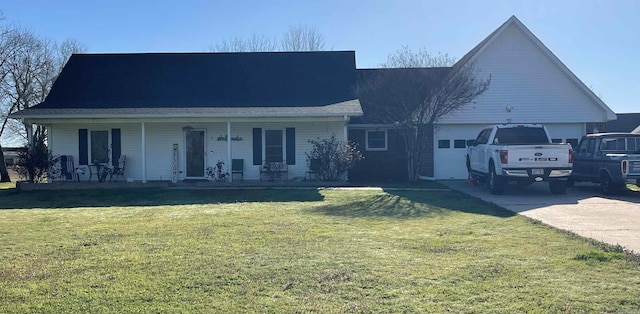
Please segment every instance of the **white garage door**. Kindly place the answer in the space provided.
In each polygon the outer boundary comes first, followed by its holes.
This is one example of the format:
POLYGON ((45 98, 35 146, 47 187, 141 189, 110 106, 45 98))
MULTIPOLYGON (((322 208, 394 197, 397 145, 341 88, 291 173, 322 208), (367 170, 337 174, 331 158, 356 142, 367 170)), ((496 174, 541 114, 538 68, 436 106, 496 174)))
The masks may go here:
MULTIPOLYGON (((435 179, 467 179, 466 158, 466 140, 475 139, 479 132, 490 125, 479 124, 475 125, 439 125, 434 133, 434 173, 435 179)), ((545 124, 554 142, 569 142, 576 148, 577 142, 584 133, 585 123, 575 123, 573 124, 545 124)))
POLYGON ((436 179, 467 179, 466 158, 466 140, 475 139, 477 135, 487 125, 439 125, 434 132, 434 175, 436 179))

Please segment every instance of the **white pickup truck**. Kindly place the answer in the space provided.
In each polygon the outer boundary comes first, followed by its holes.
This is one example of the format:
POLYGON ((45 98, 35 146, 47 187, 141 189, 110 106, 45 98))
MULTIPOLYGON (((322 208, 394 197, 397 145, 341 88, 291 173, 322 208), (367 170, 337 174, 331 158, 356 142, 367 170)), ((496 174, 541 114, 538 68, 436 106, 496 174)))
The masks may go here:
POLYGON ((548 181, 551 192, 555 194, 565 194, 568 179, 572 172, 573 152, 571 145, 564 143, 552 143, 545 127, 539 124, 504 124, 490 127, 481 131, 475 140, 467 141, 467 167, 471 180, 488 184, 491 194, 502 194, 505 186, 510 182, 516 182, 522 186, 541 181, 548 181))

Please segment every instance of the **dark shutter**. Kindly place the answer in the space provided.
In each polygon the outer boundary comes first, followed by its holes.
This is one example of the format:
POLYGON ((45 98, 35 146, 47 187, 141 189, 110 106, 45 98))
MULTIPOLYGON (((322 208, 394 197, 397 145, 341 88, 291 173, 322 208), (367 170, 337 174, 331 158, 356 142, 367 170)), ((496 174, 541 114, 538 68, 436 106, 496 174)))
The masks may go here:
POLYGON ((78 141, 79 161, 79 165, 88 165, 88 130, 86 129, 79 129, 78 132, 78 141))
POLYGON ((253 128, 253 165, 261 165, 262 163, 262 129, 260 128, 253 128))
POLYGON ((119 160, 121 153, 121 129, 111 129, 112 140, 111 153, 111 159, 113 167, 118 167, 119 165, 119 160))
POLYGON ((286 164, 289 165, 295 165, 295 128, 286 128, 286 164))

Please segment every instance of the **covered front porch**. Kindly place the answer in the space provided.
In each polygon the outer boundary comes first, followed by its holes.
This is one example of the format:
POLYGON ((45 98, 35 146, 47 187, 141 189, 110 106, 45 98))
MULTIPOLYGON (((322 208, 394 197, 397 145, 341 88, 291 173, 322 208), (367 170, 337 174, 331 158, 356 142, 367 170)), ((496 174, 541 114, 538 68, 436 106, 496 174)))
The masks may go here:
POLYGON ((54 155, 71 157, 74 162, 73 168, 80 169, 76 178, 80 181, 97 181, 97 176, 91 176, 91 165, 97 163, 105 167, 110 167, 122 156, 126 156, 126 166, 123 181, 146 182, 156 181, 176 183, 186 181, 211 181, 234 182, 270 181, 261 176, 261 169, 267 163, 276 162, 286 167, 287 171, 277 176, 276 181, 301 181, 309 169, 306 155, 312 148, 311 140, 330 137, 335 134, 337 138, 347 140, 348 115, 338 116, 298 117, 211 118, 117 119, 60 119, 41 121, 34 119, 30 122, 45 124, 49 131, 49 145, 54 155), (239 160, 242 166, 238 169, 232 169, 232 165, 239 160), (220 174, 227 174, 221 181, 220 174))

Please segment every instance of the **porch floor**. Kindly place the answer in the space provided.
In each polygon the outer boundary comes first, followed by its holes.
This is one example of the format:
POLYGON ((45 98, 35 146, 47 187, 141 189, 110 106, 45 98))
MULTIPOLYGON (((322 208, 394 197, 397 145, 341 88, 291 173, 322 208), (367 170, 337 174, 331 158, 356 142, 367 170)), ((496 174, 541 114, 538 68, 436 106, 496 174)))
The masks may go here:
POLYGON ((89 182, 85 181, 69 181, 61 182, 57 181, 48 183, 30 183, 21 181, 17 181, 16 188, 21 191, 42 190, 64 190, 87 189, 149 188, 186 189, 249 189, 253 188, 257 189, 268 188, 309 188, 332 187, 362 187, 362 185, 348 182, 332 182, 310 181, 269 181, 249 180, 229 182, 197 181, 186 180, 175 183, 164 181, 150 181, 143 183, 139 181, 131 182, 101 182, 93 181, 89 182))

